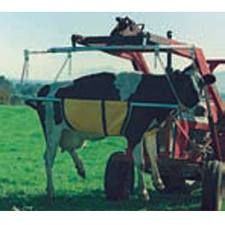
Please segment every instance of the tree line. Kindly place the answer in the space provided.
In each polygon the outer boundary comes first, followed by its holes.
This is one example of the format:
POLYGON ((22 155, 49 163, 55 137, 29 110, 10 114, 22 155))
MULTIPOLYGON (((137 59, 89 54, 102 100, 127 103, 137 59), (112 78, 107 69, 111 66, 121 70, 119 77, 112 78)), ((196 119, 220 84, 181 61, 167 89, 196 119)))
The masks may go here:
POLYGON ((7 104, 14 105, 23 104, 23 102, 20 97, 21 96, 34 96, 39 88, 43 85, 42 83, 33 81, 31 82, 21 83, 20 81, 16 80, 10 80, 5 77, 7 76, 1 75, 0 76, 0 104, 7 104))

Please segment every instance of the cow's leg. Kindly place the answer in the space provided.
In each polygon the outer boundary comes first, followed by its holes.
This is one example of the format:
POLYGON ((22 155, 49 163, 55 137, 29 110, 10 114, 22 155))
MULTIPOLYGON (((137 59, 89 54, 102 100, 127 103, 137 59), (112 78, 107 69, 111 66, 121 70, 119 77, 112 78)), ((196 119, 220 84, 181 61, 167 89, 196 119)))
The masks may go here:
POLYGON ((82 161, 79 157, 76 151, 76 149, 71 150, 73 151, 69 151, 69 153, 71 156, 74 163, 74 165, 79 175, 83 178, 87 177, 86 176, 86 174, 84 166, 82 161))
POLYGON ((150 199, 149 195, 145 182, 144 176, 144 172, 140 169, 137 170, 138 182, 138 188, 140 197, 147 201, 150 199))
POLYGON ((47 178, 47 182, 46 189, 48 197, 51 199, 54 197, 54 188, 52 171, 56 155, 59 144, 60 139, 61 135, 61 128, 56 126, 49 126, 46 133, 46 150, 44 154, 45 166, 46 174, 47 178))
POLYGON ((69 128, 62 130, 62 133, 59 145, 63 151, 67 151, 70 155, 72 159, 76 170, 81 177, 85 178, 85 170, 83 164, 76 151, 76 149, 83 147, 84 140, 79 134, 79 132, 72 130, 69 128))
POLYGON ((165 187, 161 178, 157 162, 157 153, 156 132, 157 131, 153 130, 146 133, 145 133, 144 137, 146 149, 150 159, 151 167, 152 171, 152 175, 153 183, 156 188, 160 190, 163 190, 165 187))
POLYGON ((49 145, 48 143, 46 150, 44 154, 45 166, 47 182, 46 189, 49 200, 50 198, 51 200, 54 196, 54 187, 52 174, 52 170, 56 154, 57 149, 57 145, 49 145))
POLYGON ((143 141, 142 141, 138 144, 137 144, 133 150, 133 156, 135 165, 137 169, 137 177, 138 187, 137 185, 138 192, 141 197, 142 198, 147 201, 148 199, 149 201, 149 196, 145 182, 144 175, 144 169, 143 171, 144 165, 143 147, 143 141))

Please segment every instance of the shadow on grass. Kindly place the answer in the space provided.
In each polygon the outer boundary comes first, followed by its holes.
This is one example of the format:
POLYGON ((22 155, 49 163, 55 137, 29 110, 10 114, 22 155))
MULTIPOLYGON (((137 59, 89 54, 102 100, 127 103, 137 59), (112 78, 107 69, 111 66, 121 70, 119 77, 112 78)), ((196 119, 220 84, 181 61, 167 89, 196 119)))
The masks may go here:
POLYGON ((70 193, 60 194, 55 197, 54 201, 50 203, 44 195, 17 195, 16 193, 8 197, 0 198, 0 210, 21 210, 52 211, 86 211, 84 210, 93 211, 112 211, 110 210, 121 211, 152 210, 199 210, 200 197, 199 195, 195 196, 180 194, 182 195, 174 194, 161 194, 155 191, 151 191, 151 198, 149 202, 146 202, 135 197, 131 197, 131 200, 114 202, 106 200, 102 190, 95 190, 87 193, 72 194, 70 193))

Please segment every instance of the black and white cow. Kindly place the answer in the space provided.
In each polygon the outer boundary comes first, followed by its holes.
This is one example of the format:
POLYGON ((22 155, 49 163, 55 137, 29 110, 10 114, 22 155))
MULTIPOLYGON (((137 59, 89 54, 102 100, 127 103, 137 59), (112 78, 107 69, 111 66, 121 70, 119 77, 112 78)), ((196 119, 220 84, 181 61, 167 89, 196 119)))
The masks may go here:
MULTIPOLYGON (((155 140, 155 132, 152 132, 155 125, 163 122, 172 110, 171 108, 156 108, 148 107, 147 103, 156 103, 165 106, 165 104, 177 104, 177 99, 173 92, 166 76, 152 75, 143 76, 139 74, 122 73, 117 75, 111 73, 103 72, 96 74, 90 75, 77 79, 72 82, 61 82, 43 86, 38 93, 39 100, 28 100, 26 103, 37 110, 43 127, 46 143, 46 150, 44 155, 47 179, 47 192, 49 197, 54 196, 54 190, 52 176, 52 169, 58 146, 67 151, 72 157, 78 172, 81 176, 85 177, 85 171, 82 163, 77 154, 76 149, 82 146, 83 142, 88 139, 102 138, 109 135, 118 136, 124 136, 127 140, 134 154, 134 161, 138 168, 142 168, 143 158, 143 139, 144 139, 151 164, 153 181, 154 185, 159 189, 163 189, 164 186, 160 176, 157 164, 157 156, 155 140), (134 103, 142 104, 142 108, 134 103), (40 100, 44 97, 47 100, 40 100)), ((170 76, 171 82, 182 105, 188 108, 194 107, 199 101, 199 93, 205 84, 211 84, 215 80, 212 75, 205 76, 205 79, 194 79, 194 77, 177 71, 170 76)), ((142 189, 141 191, 147 198, 147 191, 143 179, 139 183, 142 189)))

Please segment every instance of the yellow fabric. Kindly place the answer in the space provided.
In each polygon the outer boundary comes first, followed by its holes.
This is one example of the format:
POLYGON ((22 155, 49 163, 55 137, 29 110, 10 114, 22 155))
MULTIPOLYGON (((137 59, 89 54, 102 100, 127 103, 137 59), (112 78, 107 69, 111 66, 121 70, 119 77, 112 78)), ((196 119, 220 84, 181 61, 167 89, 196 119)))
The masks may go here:
MULTIPOLYGON (((66 119, 71 126, 76 130, 93 133, 104 134, 102 117, 103 119, 101 100, 87 100, 69 99, 65 99, 64 104, 64 112, 66 119)), ((108 135, 119 135, 125 119, 127 112, 127 103, 120 101, 105 101, 105 114, 106 130, 108 135)))
POLYGON ((106 101, 105 104, 106 123, 107 131, 108 135, 116 135, 120 134, 120 131, 122 127, 124 121, 126 117, 127 111, 127 104, 126 102, 118 101, 106 101))
POLYGON ((101 101, 95 100, 85 100, 69 99, 65 99, 64 104, 64 110, 65 116, 70 125, 75 129, 81 131, 103 134, 102 118, 101 107, 101 101))

